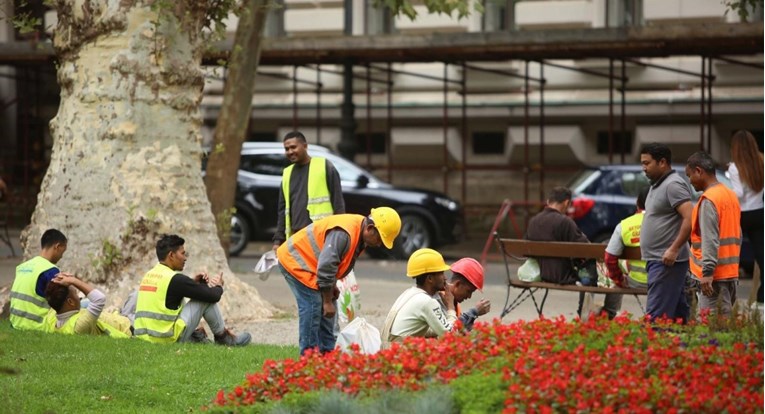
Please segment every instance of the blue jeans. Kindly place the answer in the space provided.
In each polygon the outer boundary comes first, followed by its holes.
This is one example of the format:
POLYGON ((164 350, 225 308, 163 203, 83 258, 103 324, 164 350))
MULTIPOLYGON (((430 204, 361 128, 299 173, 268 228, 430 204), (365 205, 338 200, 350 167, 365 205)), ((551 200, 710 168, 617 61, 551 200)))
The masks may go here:
POLYGON ((292 292, 295 297, 298 306, 299 326, 299 344, 301 356, 307 349, 316 348, 323 353, 331 351, 335 348, 336 338, 334 329, 337 322, 337 313, 331 318, 327 318, 323 316, 323 304, 321 292, 307 287, 286 271, 280 263, 279 268, 292 292))
POLYGON ((688 261, 680 262, 676 262, 673 266, 667 267, 660 261, 648 261, 646 267, 648 275, 648 291, 646 312, 651 318, 655 318, 664 316, 673 320, 679 318, 685 323, 689 317, 690 309, 685 294, 685 281, 688 273, 689 265, 688 261))

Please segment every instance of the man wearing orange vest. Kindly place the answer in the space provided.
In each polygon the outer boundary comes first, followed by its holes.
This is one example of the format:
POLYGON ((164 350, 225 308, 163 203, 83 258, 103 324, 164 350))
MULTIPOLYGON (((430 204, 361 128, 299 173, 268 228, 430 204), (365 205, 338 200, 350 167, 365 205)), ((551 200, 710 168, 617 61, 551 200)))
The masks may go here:
POLYGON ((390 250, 400 230, 401 222, 398 212, 388 207, 373 208, 368 217, 352 214, 335 215, 313 222, 293 235, 277 249, 279 267, 297 302, 299 319, 299 343, 301 356, 307 349, 318 348, 320 352, 329 352, 335 348, 336 299, 339 293, 336 282, 346 277, 353 268, 356 260, 367 246, 378 247, 383 245, 390 250))
POLYGON ((729 315, 736 300, 736 289, 738 280, 740 248, 741 248, 740 207, 736 194, 717 180, 714 161, 709 154, 701 151, 695 153, 688 158, 686 166, 686 174, 695 190, 703 192, 692 213, 690 271, 701 283, 701 294, 699 298, 699 310, 707 309, 713 312, 718 312, 722 315, 729 315))

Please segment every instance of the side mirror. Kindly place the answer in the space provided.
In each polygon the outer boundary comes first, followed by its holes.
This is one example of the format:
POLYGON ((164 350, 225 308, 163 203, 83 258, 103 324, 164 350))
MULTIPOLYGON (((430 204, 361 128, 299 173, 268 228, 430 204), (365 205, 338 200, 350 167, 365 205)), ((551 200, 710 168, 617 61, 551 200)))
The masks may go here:
POLYGON ((360 188, 366 188, 369 182, 369 178, 364 175, 359 175, 356 181, 357 181, 357 187, 360 188))

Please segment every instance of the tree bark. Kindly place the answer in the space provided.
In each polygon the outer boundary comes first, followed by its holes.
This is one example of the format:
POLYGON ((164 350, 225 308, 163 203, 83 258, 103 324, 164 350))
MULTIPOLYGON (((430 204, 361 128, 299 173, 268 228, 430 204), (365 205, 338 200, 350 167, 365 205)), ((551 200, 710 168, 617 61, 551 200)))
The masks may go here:
POLYGON ((212 149, 208 160, 205 181, 208 196, 217 225, 218 235, 224 251, 228 252, 230 240, 230 221, 234 204, 238 171, 242 146, 245 140, 250 119, 256 72, 262 48, 262 39, 268 10, 272 3, 272 0, 246 0, 237 27, 234 44, 229 61, 222 105, 215 130, 212 149))
POLYGON ((51 162, 44 179, 31 223, 21 234, 26 258, 38 253, 41 234, 48 228, 59 228, 68 238, 68 250, 59 264, 62 270, 70 271, 108 291, 109 305, 120 305, 129 291, 136 289, 141 278, 157 261, 154 245, 160 234, 173 233, 184 237, 189 256, 184 273, 190 276, 199 271, 223 272, 226 285, 221 304, 226 320, 270 317, 273 308, 261 299, 254 288, 238 280, 229 269, 224 251, 220 246, 201 174, 201 118, 199 109, 204 78, 200 67, 203 38, 201 34, 208 10, 195 0, 164 2, 166 11, 151 6, 154 2, 119 0, 57 0, 58 22, 54 43, 59 61, 58 80, 61 87, 61 104, 57 115, 50 123, 53 140, 51 162))

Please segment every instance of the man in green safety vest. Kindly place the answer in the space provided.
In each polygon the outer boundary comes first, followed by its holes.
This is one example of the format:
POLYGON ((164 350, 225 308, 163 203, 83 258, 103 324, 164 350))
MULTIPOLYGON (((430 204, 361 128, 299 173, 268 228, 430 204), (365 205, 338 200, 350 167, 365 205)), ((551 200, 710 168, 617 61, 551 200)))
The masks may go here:
POLYGON ((67 248, 67 239, 61 231, 54 229, 47 229, 41 237, 41 251, 39 255, 17 266, 15 278, 10 292, 10 321, 13 328, 25 330, 45 330, 44 320, 50 308, 45 299, 45 290, 49 282, 60 273, 59 269, 56 265, 63 256, 67 248))
POLYGON ((182 274, 187 258, 187 253, 184 246, 185 240, 179 236, 165 234, 156 242, 156 252, 159 263, 144 276, 140 283, 136 303, 134 326, 134 336, 153 343, 167 343, 200 340, 195 334, 195 330, 203 318, 213 332, 216 344, 232 346, 248 345, 252 336, 247 332, 235 336, 226 326, 217 302, 221 299, 224 284, 222 273, 210 278, 206 273, 199 273, 192 278, 182 274), (191 299, 184 304, 185 297, 191 299))
POLYGON ((647 279, 646 262, 642 260, 632 260, 626 261, 625 270, 620 266, 618 257, 622 254, 624 247, 640 247, 640 232, 643 220, 645 209, 645 203, 649 188, 647 187, 640 191, 637 200, 637 212, 631 216, 623 220, 616 226, 605 251, 605 262, 609 276, 619 287, 647 288, 647 279))
POLYGON ((105 294, 88 283, 79 279, 73 275, 60 272, 48 285, 46 289, 46 299, 51 308, 45 319, 46 331, 67 334, 76 334, 107 335, 113 338, 128 338, 132 335, 130 321, 127 317, 111 312, 102 313, 106 300, 105 294), (81 302, 78 292, 85 294, 89 302, 86 309, 82 309, 81 302))
POLYGON ((286 155, 288 159, 292 164, 284 169, 282 176, 282 183, 279 193, 277 227, 273 240, 274 251, 287 239, 293 234, 315 221, 333 214, 345 214, 345 207, 340 178, 338 172, 329 160, 319 157, 311 157, 308 153, 308 145, 305 137, 300 131, 294 131, 286 134, 283 141, 286 155))

